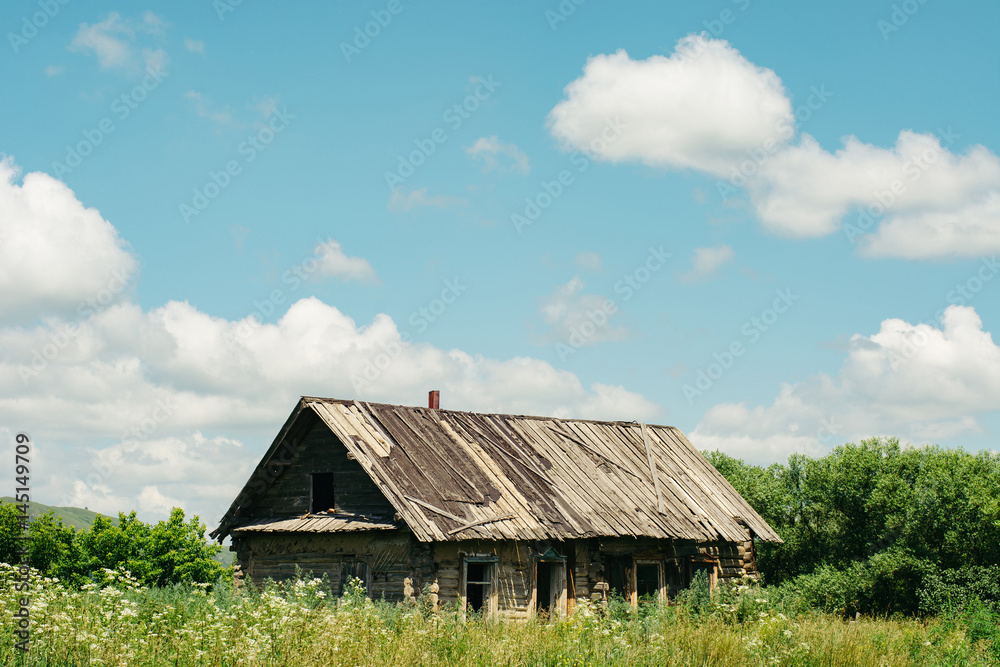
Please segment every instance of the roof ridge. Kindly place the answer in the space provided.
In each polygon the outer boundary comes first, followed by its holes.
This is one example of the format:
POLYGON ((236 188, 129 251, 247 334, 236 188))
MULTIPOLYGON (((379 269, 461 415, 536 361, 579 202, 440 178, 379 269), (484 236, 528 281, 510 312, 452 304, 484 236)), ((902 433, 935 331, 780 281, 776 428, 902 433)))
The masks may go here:
POLYGON ((383 407, 398 408, 428 412, 439 412, 488 416, 510 417, 514 418, 546 421, 587 423, 611 425, 637 425, 645 422, 647 427, 671 429, 678 430, 675 426, 664 424, 657 424, 635 420, 599 420, 570 417, 559 417, 539 415, 530 415, 510 413, 500 413, 482 412, 441 408, 432 409, 421 406, 412 406, 372 401, 367 401, 360 399, 348 399, 314 396, 300 396, 302 401, 316 401, 341 404, 352 404, 356 401, 369 405, 375 405, 383 407))

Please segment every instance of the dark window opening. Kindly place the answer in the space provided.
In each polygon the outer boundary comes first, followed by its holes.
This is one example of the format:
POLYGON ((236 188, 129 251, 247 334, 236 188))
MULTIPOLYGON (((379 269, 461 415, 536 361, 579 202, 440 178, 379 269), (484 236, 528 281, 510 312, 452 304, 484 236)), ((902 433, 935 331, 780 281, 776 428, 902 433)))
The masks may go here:
POLYGON ((467 611, 475 612, 488 611, 488 606, 492 574, 492 564, 484 562, 467 562, 466 567, 466 589, 467 611))
POLYGON ((681 570, 676 561, 667 561, 665 564, 665 582, 667 589, 667 597, 672 600, 685 586, 681 570))
POLYGON ((535 611, 542 617, 551 616, 556 610, 560 603, 560 599, 564 582, 564 571, 565 563, 561 561, 549 561, 539 561, 536 566, 536 584, 535 611))
POLYGON ((639 601, 656 601, 659 596, 660 587, 659 576, 659 566, 656 564, 636 564, 636 592, 639 601))
POLYGON ((334 480, 334 473, 329 472, 311 474, 311 496, 310 513, 316 513, 324 511, 333 512, 335 505, 334 480))
POLYGON ((631 557, 611 556, 605 561, 606 575, 611 594, 619 596, 625 599, 629 599, 629 571, 631 563, 631 557))
POLYGON ((340 578, 340 592, 342 596, 347 590, 349 584, 355 579, 359 579, 367 592, 369 581, 369 577, 368 564, 366 560, 354 559, 348 557, 341 561, 340 578))

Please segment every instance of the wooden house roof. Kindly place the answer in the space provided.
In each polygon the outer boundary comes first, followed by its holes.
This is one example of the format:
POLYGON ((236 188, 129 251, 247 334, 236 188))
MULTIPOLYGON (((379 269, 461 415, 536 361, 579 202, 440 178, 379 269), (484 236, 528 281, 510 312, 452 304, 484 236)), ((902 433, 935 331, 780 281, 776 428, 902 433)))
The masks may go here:
MULTIPOLYGON (((303 411, 316 414, 371 478, 420 541, 479 539, 570 539, 605 536, 630 536, 715 541, 743 541, 746 527, 762 540, 781 542, 780 538, 677 428, 645 424, 476 413, 310 397, 304 397, 257 468, 265 467, 303 411)), ((211 536, 221 539, 241 525, 242 504, 236 501, 211 536)))

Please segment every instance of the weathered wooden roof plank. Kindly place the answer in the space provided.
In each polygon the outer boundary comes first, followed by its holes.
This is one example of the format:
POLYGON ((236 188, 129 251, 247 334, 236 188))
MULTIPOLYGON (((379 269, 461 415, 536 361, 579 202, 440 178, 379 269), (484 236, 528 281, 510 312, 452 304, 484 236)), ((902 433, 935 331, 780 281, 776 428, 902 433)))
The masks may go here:
MULTIPOLYGON (((305 408, 310 408, 340 440, 398 512, 398 516, 420 542, 465 539, 471 534, 497 539, 567 539, 609 536, 642 536, 703 541, 744 539, 744 525, 762 539, 780 542, 780 538, 677 429, 664 426, 438 410, 342 400, 304 397, 281 433, 286 433, 305 408)), ((244 506, 234 503, 213 536, 233 531, 335 532, 379 525, 395 528, 401 525, 327 516, 313 516, 254 523, 240 518, 244 506)), ((261 465, 277 450, 277 438, 261 465)))

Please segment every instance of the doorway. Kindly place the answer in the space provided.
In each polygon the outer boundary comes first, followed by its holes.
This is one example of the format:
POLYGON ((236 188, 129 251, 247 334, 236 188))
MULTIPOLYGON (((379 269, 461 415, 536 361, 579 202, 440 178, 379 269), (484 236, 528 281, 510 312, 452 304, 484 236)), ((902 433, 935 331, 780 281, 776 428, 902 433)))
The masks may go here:
POLYGON ((563 592, 565 584, 565 563, 561 561, 542 560, 536 563, 535 613, 541 618, 550 618, 554 613, 564 611, 562 607, 563 601, 563 592))

